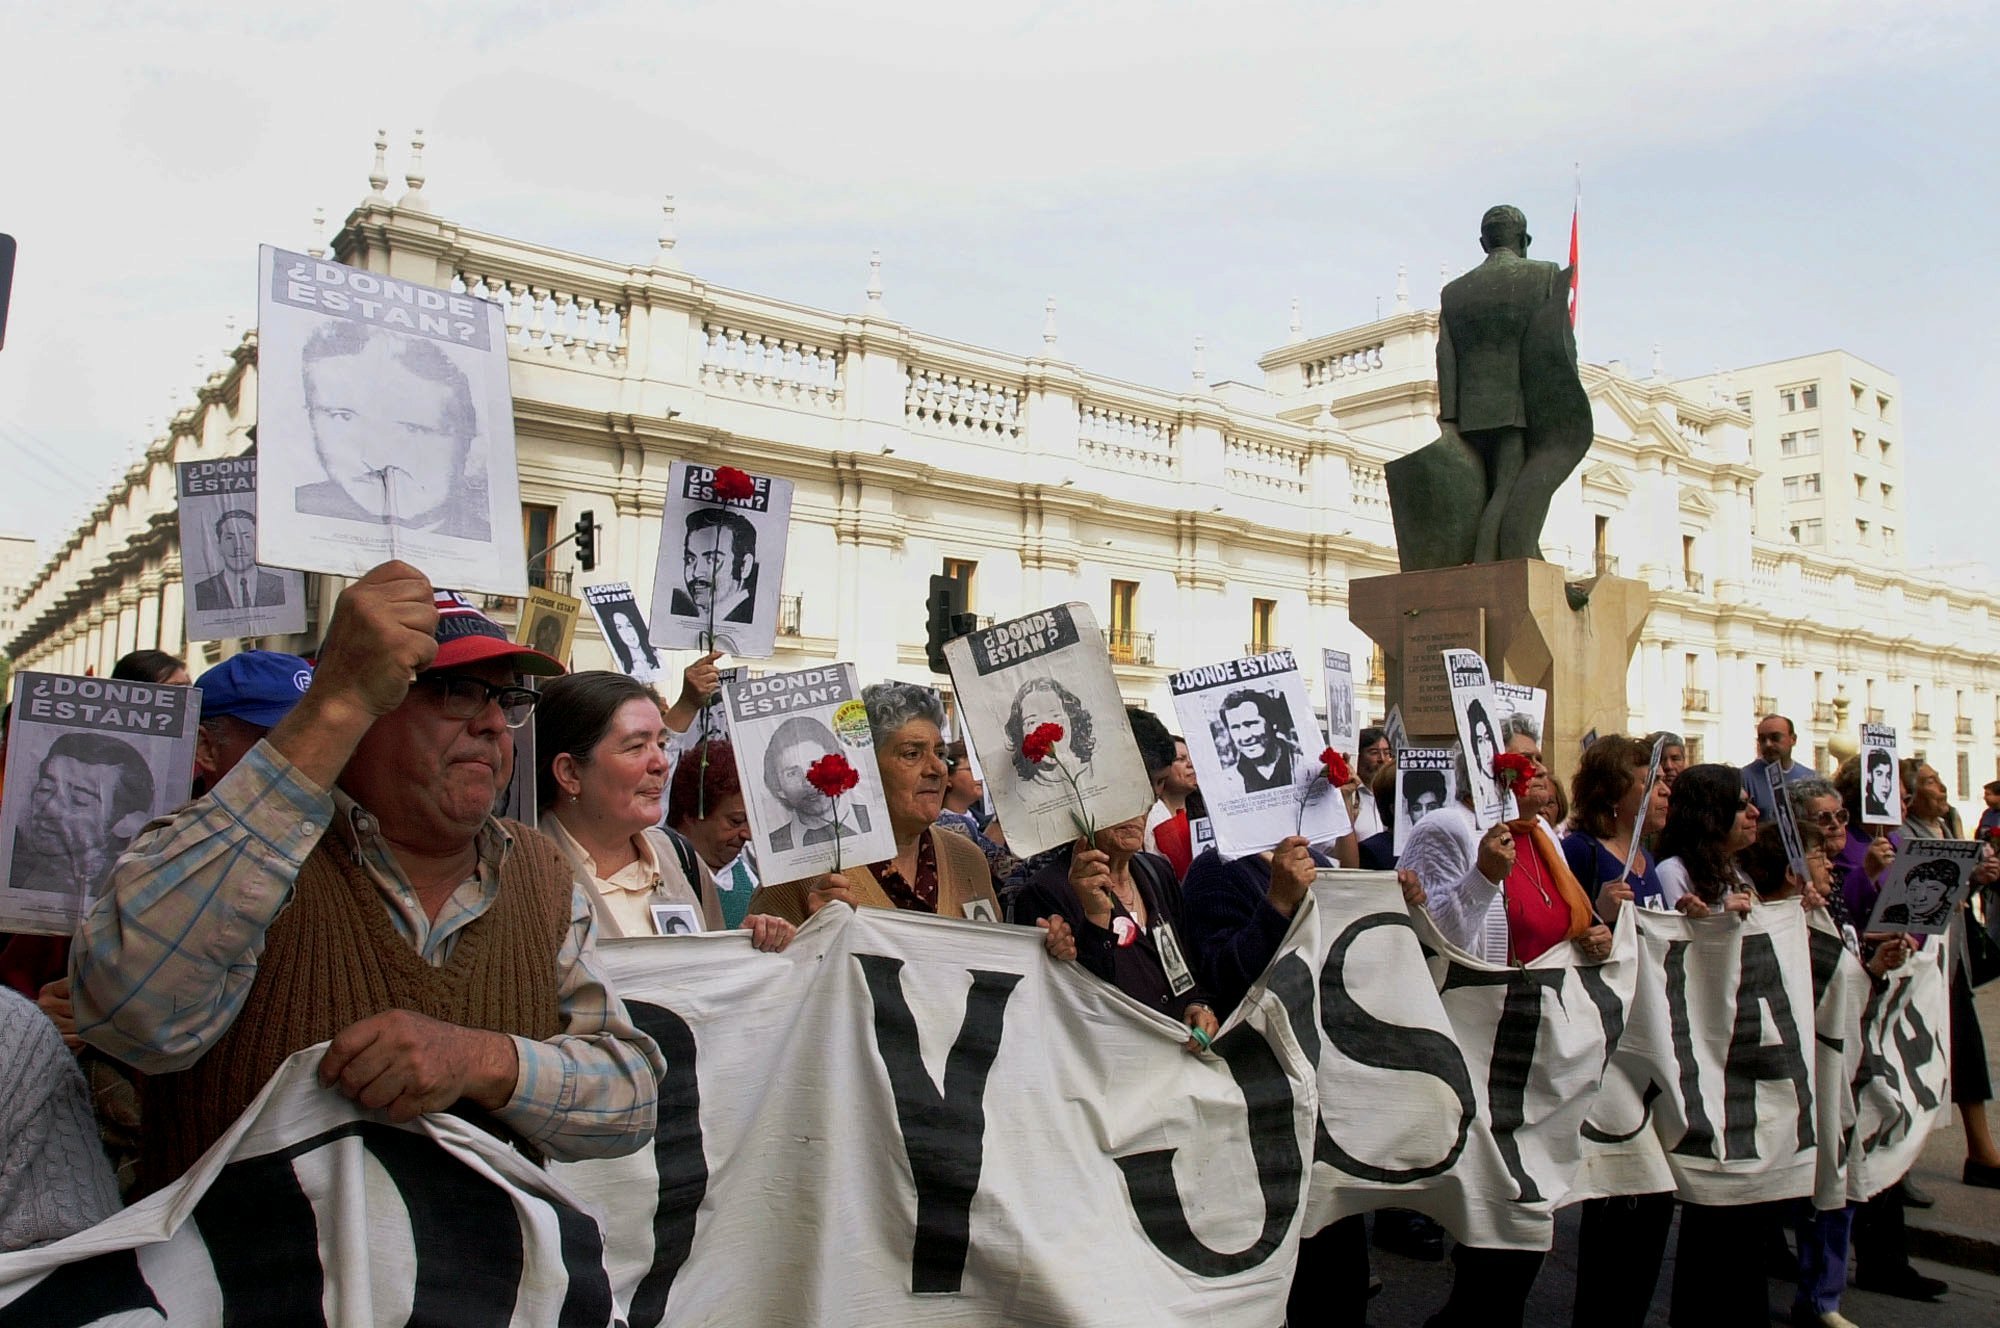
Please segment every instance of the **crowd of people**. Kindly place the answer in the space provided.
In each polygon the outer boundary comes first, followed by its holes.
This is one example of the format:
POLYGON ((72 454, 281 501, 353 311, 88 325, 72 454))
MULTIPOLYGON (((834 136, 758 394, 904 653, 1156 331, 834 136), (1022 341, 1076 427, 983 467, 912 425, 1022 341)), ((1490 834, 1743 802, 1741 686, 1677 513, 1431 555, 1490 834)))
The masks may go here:
MULTIPOLYGON (((16 936, 0 952, 0 1049, 22 1086, 1 1106, 0 1249, 55 1241, 176 1180, 224 1132, 286 1056, 325 1041, 321 1083, 399 1122, 435 1110, 460 1114, 534 1160, 615 1156, 654 1137, 662 1053, 628 1016, 597 960, 599 938, 745 929, 758 952, 782 952, 808 917, 836 903, 1038 926, 1050 962, 1072 963, 1185 1026, 1189 1053, 1202 1053, 1272 960, 1323 868, 1393 869, 1407 901, 1472 956, 1512 965, 1570 946, 1578 963, 1603 962, 1623 908, 1740 916, 1757 900, 1796 897, 1829 917, 1877 981, 1926 941, 1865 928, 1881 879, 1908 840, 1960 834, 1942 783, 1926 764, 1907 762, 1901 828, 1862 830, 1860 773, 1851 760, 1829 781, 1790 759, 1795 731, 1782 715, 1759 720, 1757 750, 1782 773, 1687 762, 1673 734, 1596 737, 1564 789, 1548 773, 1535 724, 1515 716, 1492 739, 1517 770, 1510 818, 1482 829, 1461 754, 1455 803, 1435 799, 1397 852, 1395 754, 1383 729, 1363 729, 1346 796, 1354 830, 1324 844, 1298 837, 1234 860, 1203 844, 1204 807, 1185 742, 1143 708, 1126 714, 1156 799, 1149 812, 1026 859, 1012 853, 936 691, 903 681, 870 684, 862 693, 895 848, 891 857, 800 880, 760 880, 735 751, 697 720, 720 686, 713 652, 689 668, 672 703, 622 673, 571 671, 393 561, 343 591, 316 661, 245 651, 206 671, 193 798, 127 844, 73 937, 16 936), (514 730, 534 725, 536 830, 497 815, 513 777, 514 730), (1795 812, 1808 871, 1795 872, 1769 812, 1777 795, 1795 812)), ((1926 1199, 1907 1179, 1863 1204, 1816 1213, 1807 1202, 1720 1209, 1662 1192, 1585 1203, 1575 1323, 1643 1323, 1679 1210, 1672 1322, 1685 1328, 1764 1321, 1767 1271, 1781 1262, 1796 1282, 1795 1323, 1838 1326, 1851 1249, 1861 1286, 1928 1300, 1947 1289, 1909 1266, 1902 1210, 1926 1199)), ((1287 1315, 1290 1324, 1362 1324, 1371 1287, 1369 1241, 1437 1260, 1447 1241, 1426 1217, 1391 1210, 1338 1222, 1303 1242, 1287 1315)), ((1451 1296, 1431 1324, 1518 1324, 1543 1254, 1457 1245, 1451 1296)), ((2000 1158, 1986 1120, 1986 1055, 1963 969, 1953 969, 1951 1079, 1968 1138, 1965 1183, 2000 1189, 2000 1158)), ((151 651, 119 666, 154 681, 189 681, 181 662, 151 651)), ((1981 831, 2000 824, 2000 785, 1989 785, 1981 831)), ((1989 852, 1974 882, 2000 880, 1989 852)))

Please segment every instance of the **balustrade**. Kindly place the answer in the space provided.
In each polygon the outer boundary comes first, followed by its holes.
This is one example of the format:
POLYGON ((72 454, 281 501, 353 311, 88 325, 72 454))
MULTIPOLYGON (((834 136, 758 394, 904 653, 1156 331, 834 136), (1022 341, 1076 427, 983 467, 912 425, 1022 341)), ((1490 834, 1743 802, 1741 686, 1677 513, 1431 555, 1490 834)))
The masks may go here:
POLYGON ((1281 496, 1298 499, 1306 493, 1307 453, 1300 447, 1277 440, 1232 435, 1225 438, 1225 472, 1227 486, 1232 490, 1261 496, 1274 491, 1281 496))
POLYGON ((842 396, 843 353, 794 337, 758 331, 718 321, 705 321, 701 327, 702 353, 699 375, 704 386, 734 392, 761 399, 836 411, 842 396))
POLYGON ((1174 426, 1164 419, 1086 399, 1079 407, 1079 454, 1086 460, 1106 468, 1170 477, 1175 471, 1174 426))
POLYGON ((1385 366, 1383 341, 1344 351, 1301 363, 1304 384, 1308 389, 1382 370, 1385 366))
POLYGON ((521 357, 623 368, 627 358, 628 305, 613 297, 576 292, 520 280, 470 264, 455 272, 452 290, 502 305, 506 340, 512 354, 521 357))
POLYGON ((1021 389, 1017 386, 918 363, 908 369, 905 407, 907 426, 928 432, 985 440, 1014 440, 1021 431, 1021 389))

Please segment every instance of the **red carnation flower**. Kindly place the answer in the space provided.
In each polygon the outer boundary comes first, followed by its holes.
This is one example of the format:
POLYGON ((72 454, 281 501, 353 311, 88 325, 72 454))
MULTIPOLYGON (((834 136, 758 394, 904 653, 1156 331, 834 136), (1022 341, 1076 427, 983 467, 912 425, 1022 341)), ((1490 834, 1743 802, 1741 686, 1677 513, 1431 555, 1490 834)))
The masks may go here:
POLYGON ((1039 765, 1051 756, 1057 743, 1065 737, 1064 727, 1058 723, 1048 722, 1040 725, 1024 737, 1021 744, 1022 755, 1033 764, 1039 765))
POLYGON ((1510 790, 1519 782, 1533 778, 1535 773, 1534 762, 1526 754, 1509 752, 1502 753, 1495 758, 1493 774, 1502 787, 1510 790))
POLYGON ((807 772, 807 781, 825 797, 836 798, 858 786, 858 773, 843 756, 837 753, 831 753, 820 758, 811 764, 807 772))
POLYGON ((1328 747, 1321 753, 1320 758, 1328 783, 1337 788, 1345 787, 1354 778, 1346 759, 1334 748, 1328 747))
POLYGON ((715 470, 710 483, 711 491, 718 501, 739 501, 754 498, 756 491, 755 482, 749 474, 735 467, 723 466, 715 470))

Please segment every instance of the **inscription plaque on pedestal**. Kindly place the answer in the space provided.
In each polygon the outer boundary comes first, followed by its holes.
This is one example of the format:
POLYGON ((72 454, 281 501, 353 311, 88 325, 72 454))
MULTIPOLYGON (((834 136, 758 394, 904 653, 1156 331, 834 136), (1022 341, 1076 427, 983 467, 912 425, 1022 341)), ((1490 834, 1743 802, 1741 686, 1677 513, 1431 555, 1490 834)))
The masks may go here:
POLYGON ((1398 662, 1401 672, 1401 706, 1406 729, 1415 735, 1437 735, 1453 733, 1455 721, 1441 651, 1460 647, 1484 655, 1484 610, 1480 608, 1445 608, 1424 610, 1402 619, 1398 662))

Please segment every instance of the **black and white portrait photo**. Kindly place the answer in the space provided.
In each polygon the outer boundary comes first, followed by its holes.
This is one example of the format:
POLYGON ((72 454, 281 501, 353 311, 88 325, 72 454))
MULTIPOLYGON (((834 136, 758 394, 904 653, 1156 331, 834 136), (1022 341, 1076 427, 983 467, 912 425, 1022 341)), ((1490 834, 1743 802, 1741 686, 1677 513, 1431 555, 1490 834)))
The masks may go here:
POLYGON ((1473 812, 1481 829, 1504 819, 1509 804, 1496 775, 1495 760, 1504 749, 1499 705, 1495 699, 1486 662, 1475 652, 1462 649, 1448 649, 1442 652, 1459 741, 1466 755, 1467 776, 1471 786, 1473 812))
POLYGON ((1326 703, 1327 744, 1351 760, 1358 756, 1358 731, 1351 660, 1347 652, 1323 649, 1322 658, 1326 703))
POLYGON ((531 590, 521 612, 516 641, 566 665, 570 655, 576 624, 581 612, 582 601, 570 596, 536 588, 531 590))
POLYGON ((305 630, 304 578, 297 572, 268 568, 257 564, 256 459, 254 455, 222 460, 177 463, 178 515, 187 638, 192 641, 296 632, 305 630))
POLYGON ((795 715, 781 722, 772 733, 763 752, 762 773, 765 789, 790 815, 771 832, 772 851, 784 854, 797 848, 829 843, 837 837, 856 837, 868 831, 870 824, 867 809, 860 805, 836 807, 835 800, 815 788, 808 775, 813 764, 824 757, 843 753, 830 728, 811 715, 795 715))
POLYGON ((619 671, 643 683, 654 683, 663 676, 660 659, 648 636, 647 628, 629 583, 616 582, 584 587, 584 596, 616 661, 619 671))
POLYGON ((1416 826, 1431 814, 1454 801, 1456 789, 1456 749, 1406 748, 1396 754, 1396 793, 1393 843, 1400 849, 1416 826))
POLYGON ((652 643, 671 648, 718 649, 749 658, 768 657, 774 648, 792 496, 791 481, 767 476, 747 476, 755 490, 750 497, 721 498, 713 487, 718 467, 676 462, 670 472, 655 573, 651 629, 652 643))
POLYGON ((1863 823, 1872 826, 1890 826, 1902 824, 1903 813, 1895 728, 1880 725, 1864 724, 1861 728, 1861 805, 1863 823))
POLYGON ((1024 858, 1078 837, 1082 825, 1103 827, 1145 814, 1153 802, 1151 781, 1141 760, 1104 638, 1088 605, 1066 602, 952 639, 944 648, 964 733, 985 776, 985 792, 1006 831, 1009 850, 1024 858), (1050 724, 1062 730, 1041 759, 1030 759, 1022 744, 1050 724))
POLYGON ((1919 840, 1906 841, 1882 881, 1876 904, 1866 928, 1868 932, 1891 931, 1940 936, 1949 930, 1955 909, 1971 892, 1971 873, 1977 868, 1980 845, 1972 840, 1919 840))
POLYGON ((7 747, 6 782, 11 791, 0 807, 0 839, 6 851, 5 890, 0 893, 0 929, 68 934, 89 899, 102 888, 116 859, 149 819, 186 802, 191 782, 198 693, 194 688, 29 672, 18 675, 7 747))
POLYGON ((419 286, 346 265, 266 248, 261 253, 259 478, 260 510, 300 519, 273 521, 260 532, 260 555, 267 563, 346 575, 393 556, 419 564, 435 582, 518 597, 526 590, 523 535, 518 518, 519 503, 504 323, 498 306, 460 293, 419 286))
POLYGON ((1210 722, 1210 734, 1219 756, 1240 792, 1247 794, 1294 786, 1301 774, 1304 757, 1283 697, 1272 688, 1244 687, 1227 692, 1210 722))

